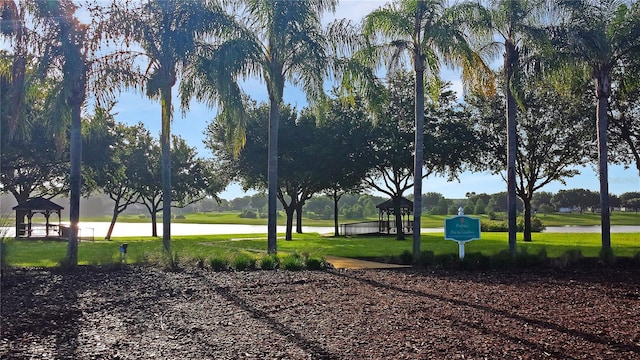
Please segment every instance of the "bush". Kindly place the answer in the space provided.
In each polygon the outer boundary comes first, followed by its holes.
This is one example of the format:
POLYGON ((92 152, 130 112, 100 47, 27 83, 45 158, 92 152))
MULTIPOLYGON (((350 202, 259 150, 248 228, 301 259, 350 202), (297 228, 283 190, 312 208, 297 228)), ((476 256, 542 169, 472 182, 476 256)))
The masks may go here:
MULTIPOLYGON (((540 219, 540 218, 533 216, 531 219, 531 231, 534 232, 539 232, 543 231, 546 227, 545 227, 540 219)), ((518 217, 517 222, 517 231, 519 232, 523 232, 524 230, 524 217, 518 217)))
POLYGON ((176 215, 174 218, 179 220, 183 220, 186 219, 185 215, 179 214, 180 215, 176 215))
POLYGON ((271 254, 271 255, 264 256, 260 261, 260 268, 263 270, 273 270, 277 268, 279 266, 280 262, 279 256, 275 254, 271 254))
POLYGON ((217 271, 224 271, 229 270, 230 266, 230 262, 227 256, 216 256, 209 259, 209 264, 212 270, 217 271))
POLYGON ((305 269, 305 265, 304 258, 300 254, 294 253, 296 254, 292 254, 285 256, 282 260, 281 265, 282 269, 292 271, 299 271, 305 269))
POLYGON ((307 258, 306 263, 306 268, 309 270, 321 270, 329 267, 329 265, 324 258, 320 258, 310 257, 312 258, 307 258))
POLYGON ((399 256, 399 263, 405 265, 412 264, 413 260, 413 254, 411 251, 407 250, 404 250, 399 256))
POLYGON ((256 212, 250 209, 244 209, 239 216, 241 217, 239 218, 249 218, 254 219, 258 217, 256 212))
POLYGON ((238 271, 255 270, 256 266, 256 261, 255 257, 249 254, 245 253, 239 253, 233 260, 233 268, 238 271))

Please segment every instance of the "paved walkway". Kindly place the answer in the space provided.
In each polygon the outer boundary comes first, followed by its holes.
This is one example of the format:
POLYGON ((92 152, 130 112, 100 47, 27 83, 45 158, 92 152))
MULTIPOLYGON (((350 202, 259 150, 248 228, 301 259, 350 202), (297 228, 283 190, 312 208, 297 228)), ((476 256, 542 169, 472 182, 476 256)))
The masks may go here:
POLYGON ((410 265, 403 265, 383 263, 340 257, 330 256, 326 256, 326 260, 331 264, 337 269, 385 269, 406 268, 410 268, 410 265))

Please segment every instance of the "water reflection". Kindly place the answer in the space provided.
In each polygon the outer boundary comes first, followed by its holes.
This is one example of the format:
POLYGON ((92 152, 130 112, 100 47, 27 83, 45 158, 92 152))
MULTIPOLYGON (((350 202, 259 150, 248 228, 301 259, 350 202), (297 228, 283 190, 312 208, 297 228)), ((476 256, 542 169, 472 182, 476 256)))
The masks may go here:
MULTIPOLYGON (((267 234, 267 225, 217 224, 196 224, 174 223, 171 226, 171 231, 173 236, 188 235, 207 235, 230 234, 267 234)), ((151 223, 116 223, 111 237, 144 236, 151 236, 152 230, 151 223)), ((82 222, 80 226, 83 238, 92 236, 96 239, 100 239, 105 237, 109 227, 109 222, 82 222)), ((549 227, 543 232, 550 233, 600 233, 600 226, 565 226, 563 227, 549 227)), ((309 233, 316 232, 322 234, 326 234, 333 235, 334 227, 325 227, 303 226, 302 229, 304 233, 309 233)), ((618 233, 627 233, 640 232, 640 226, 611 226, 611 232, 618 233)), ((11 227, 0 227, 0 236, 6 231, 5 237, 15 237, 15 228, 11 227)), ((421 233, 435 233, 444 232, 444 228, 423 228, 421 233)), ((158 235, 162 237, 162 224, 158 224, 157 229, 158 235)), ((280 234, 285 232, 285 226, 278 226, 277 230, 280 234)))

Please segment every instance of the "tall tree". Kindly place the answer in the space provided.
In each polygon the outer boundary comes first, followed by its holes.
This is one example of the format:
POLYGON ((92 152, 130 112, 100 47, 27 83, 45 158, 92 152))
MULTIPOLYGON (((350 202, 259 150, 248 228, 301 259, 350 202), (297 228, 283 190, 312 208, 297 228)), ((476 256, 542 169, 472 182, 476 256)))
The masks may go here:
MULTIPOLYGON (((521 80, 524 93, 520 101, 525 106, 516 113, 519 120, 517 136, 516 191, 524 206, 524 241, 531 241, 532 198, 537 191, 555 180, 565 184, 565 179, 575 176, 580 172, 575 167, 587 164, 594 143, 591 135, 587 94, 583 93, 582 97, 562 96, 550 84, 549 80, 531 77, 521 80)), ((484 158, 489 169, 504 176, 503 171, 506 164, 503 145, 504 123, 504 107, 505 97, 502 93, 499 97, 488 98, 482 95, 468 96, 466 100, 475 121, 483 130, 487 154, 484 158)))
POLYGON ((559 2, 560 7, 567 12, 567 16, 559 26, 550 28, 552 40, 558 52, 567 62, 572 67, 593 80, 596 102, 596 118, 598 153, 598 171, 600 190, 601 224, 601 233, 602 251, 611 250, 608 172, 608 143, 607 139, 608 123, 608 114, 612 85, 612 75, 615 69, 633 64, 640 58, 640 3, 636 2, 601 0, 573 0, 559 2))
POLYGON ((47 68, 56 67, 62 74, 62 101, 68 108, 70 112, 70 199, 70 233, 65 263, 72 267, 77 265, 78 237, 78 227, 80 215, 80 201, 82 182, 81 168, 82 158, 82 132, 81 125, 82 107, 85 101, 87 89, 87 75, 89 67, 88 53, 91 49, 88 37, 88 26, 81 24, 75 16, 77 6, 70 0, 62 0, 53 2, 34 2, 34 18, 43 29, 44 38, 42 55, 45 59, 41 64, 47 68))
POLYGON ((321 24, 321 15, 326 11, 334 11, 337 0, 290 1, 286 0, 238 0, 239 7, 243 9, 246 26, 242 29, 230 40, 214 48, 201 64, 200 75, 205 81, 190 86, 200 98, 219 98, 224 108, 223 113, 230 118, 240 116, 233 105, 240 103, 241 95, 237 81, 256 75, 266 83, 270 106, 269 119, 268 175, 268 253, 277 253, 276 233, 277 217, 278 169, 278 130, 285 85, 287 81, 302 88, 312 106, 323 98, 323 83, 326 59, 326 46, 321 24))
POLYGON ((468 46, 464 30, 462 13, 466 12, 466 6, 457 6, 447 7, 447 2, 442 0, 399 0, 370 13, 364 19, 363 32, 376 49, 372 51, 374 55, 371 59, 376 63, 385 62, 392 67, 401 65, 405 54, 409 57, 415 76, 415 103, 414 116, 415 120, 413 185, 414 189, 413 249, 414 261, 420 256, 420 236, 422 207, 421 202, 422 189, 424 149, 423 144, 425 85, 425 75, 430 95, 436 99, 440 91, 439 69, 441 60, 447 65, 457 65, 465 68, 464 74, 469 75, 472 65, 483 65, 468 46), (375 42, 382 39, 380 43, 375 42))
POLYGON ((107 34, 116 39, 124 38, 124 44, 135 44, 143 49, 136 49, 124 54, 121 59, 129 59, 131 69, 139 68, 139 56, 147 57, 144 73, 144 84, 133 82, 124 85, 145 89, 148 98, 160 100, 161 106, 161 146, 163 236, 163 246, 166 253, 171 253, 171 194, 172 190, 171 169, 171 124, 173 116, 173 88, 184 70, 192 64, 200 40, 217 36, 234 22, 214 1, 153 0, 136 4, 128 2, 115 1, 110 9, 111 24, 107 34))
POLYGON ((479 12, 480 16, 476 24, 475 31, 481 40, 481 52, 495 58, 503 49, 503 67, 504 87, 506 95, 506 144, 507 182, 507 212, 509 249, 512 254, 516 253, 517 209, 516 179, 517 145, 517 104, 521 105, 519 83, 519 75, 525 68, 524 64, 529 62, 527 58, 532 57, 535 49, 541 38, 539 27, 544 0, 490 0, 487 10, 479 12))

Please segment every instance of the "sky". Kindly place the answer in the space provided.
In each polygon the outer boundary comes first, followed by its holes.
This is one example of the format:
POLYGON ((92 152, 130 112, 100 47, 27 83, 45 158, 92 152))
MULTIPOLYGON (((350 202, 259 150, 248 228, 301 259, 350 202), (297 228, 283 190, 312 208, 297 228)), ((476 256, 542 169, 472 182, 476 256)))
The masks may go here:
MULTIPOLYGON (((423 181, 423 192, 438 192, 451 199, 464 198, 467 192, 485 193, 489 194, 506 191, 506 183, 498 174, 465 172, 459 175, 459 181, 448 182, 446 178, 431 176, 423 181)), ((177 97, 174 101, 175 112, 172 127, 172 133, 185 138, 190 145, 197 148, 200 157, 211 157, 210 151, 203 146, 204 132, 207 125, 216 115, 216 110, 208 108, 202 104, 192 101, 188 112, 183 116, 177 97)), ((116 121, 133 125, 141 121, 156 137, 160 132, 160 103, 146 98, 140 93, 124 91, 118 99, 114 112, 116 121)), ((621 166, 609 165, 609 185, 610 193, 618 195, 630 191, 640 191, 640 177, 635 169, 625 169, 621 166)), ((594 191, 600 190, 595 164, 584 168, 580 168, 581 174, 572 178, 566 178, 566 185, 554 181, 540 190, 554 193, 562 189, 584 188, 594 191)), ((364 0, 342 0, 336 10, 334 18, 346 18, 358 22, 368 13, 386 3, 386 1, 364 0)), ((266 85, 257 80, 249 80, 244 83, 243 88, 253 99, 259 102, 267 101, 266 85)), ((285 88, 284 100, 300 109, 306 105, 305 95, 299 90, 289 85, 285 88)), ((462 89, 459 73, 452 69, 443 69, 441 76, 453 84, 453 89, 460 93, 462 89)), ((238 184, 232 184, 219 196, 227 200, 245 195, 238 184)), ((332 20, 332 16, 325 16, 325 22, 332 20)), ((409 195, 413 190, 409 190, 405 195, 409 195)), ((173 92, 177 93, 177 85, 173 92)), ((279 141, 287 141, 281 137, 279 141)))

